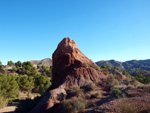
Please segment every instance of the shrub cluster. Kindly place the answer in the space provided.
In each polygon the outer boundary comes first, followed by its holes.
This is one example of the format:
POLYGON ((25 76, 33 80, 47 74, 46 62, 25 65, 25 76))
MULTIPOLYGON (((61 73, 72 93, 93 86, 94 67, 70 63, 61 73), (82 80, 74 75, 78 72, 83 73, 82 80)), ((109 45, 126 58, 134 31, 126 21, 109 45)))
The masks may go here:
POLYGON ((115 88, 113 89, 112 90, 112 94, 113 96, 117 96, 117 97, 121 95, 122 93, 119 89, 115 88))
POLYGON ((141 74, 140 74, 136 76, 135 79, 140 82, 146 84, 150 83, 150 77, 147 77, 147 78, 141 74))
POLYGON ((75 87, 74 90, 74 94, 77 96, 79 96, 83 94, 83 91, 84 90, 80 89, 80 87, 75 87))
POLYGON ((37 93, 41 94, 45 92, 48 87, 50 87, 51 83, 49 78, 47 76, 39 75, 34 76, 36 77, 25 76, 21 76, 7 75, 7 73, 0 73, 0 104, 3 108, 6 104, 7 106, 7 100, 8 98, 10 102, 11 101, 17 98, 18 98, 19 94, 19 91, 26 92, 31 93, 29 92, 37 93))
POLYGON ((69 100, 65 100, 62 102, 64 110, 68 113, 76 113, 81 112, 86 108, 87 104, 85 100, 80 98, 79 98, 75 100, 67 99, 69 100))

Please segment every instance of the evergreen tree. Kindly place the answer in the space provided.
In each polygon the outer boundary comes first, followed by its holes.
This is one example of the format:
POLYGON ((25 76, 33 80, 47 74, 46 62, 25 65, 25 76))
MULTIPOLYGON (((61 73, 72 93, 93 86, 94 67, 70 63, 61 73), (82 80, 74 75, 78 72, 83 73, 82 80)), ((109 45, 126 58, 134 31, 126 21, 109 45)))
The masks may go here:
POLYGON ((19 61, 15 63, 16 68, 17 67, 21 67, 22 65, 23 64, 19 61))
POLYGON ((13 62, 12 61, 8 61, 7 65, 12 66, 13 64, 13 62))
POLYGON ((12 98, 17 97, 19 92, 19 88, 18 84, 16 80, 16 77, 11 75, 1 74, 0 75, 0 95, 1 95, 6 98, 12 98))
POLYGON ((43 94, 51 85, 50 79, 46 76, 40 75, 36 75, 34 78, 35 83, 34 81, 35 85, 35 91, 38 93, 43 94))
POLYGON ((34 81, 32 77, 24 76, 19 76, 17 81, 18 81, 19 86, 21 91, 24 91, 31 92, 34 87, 34 81))

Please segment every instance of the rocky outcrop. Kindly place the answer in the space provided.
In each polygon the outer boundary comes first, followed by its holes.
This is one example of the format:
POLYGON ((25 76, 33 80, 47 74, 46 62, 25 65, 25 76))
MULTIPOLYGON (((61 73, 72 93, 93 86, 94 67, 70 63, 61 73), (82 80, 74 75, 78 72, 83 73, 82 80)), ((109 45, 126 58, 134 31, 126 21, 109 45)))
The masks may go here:
POLYGON ((47 113, 55 104, 60 103, 61 100, 67 95, 66 91, 68 90, 66 89, 72 88, 78 86, 83 86, 89 83, 90 82, 92 82, 96 84, 100 83, 102 79, 104 79, 107 77, 95 63, 88 58, 79 50, 75 41, 70 39, 71 38, 64 38, 59 44, 57 48, 53 54, 53 69, 52 74, 53 72, 52 79, 52 86, 43 94, 39 103, 34 109, 29 112, 30 113, 47 113))
POLYGON ((65 87, 66 88, 78 85, 78 86, 82 86, 88 83, 89 82, 94 82, 95 84, 102 81, 100 80, 106 77, 102 72, 100 68, 92 61, 88 58, 79 50, 75 41, 70 39, 71 38, 64 38, 60 43, 57 48, 55 52, 53 54, 53 77, 52 81, 53 83, 53 87, 59 86, 59 85, 63 84, 65 87))

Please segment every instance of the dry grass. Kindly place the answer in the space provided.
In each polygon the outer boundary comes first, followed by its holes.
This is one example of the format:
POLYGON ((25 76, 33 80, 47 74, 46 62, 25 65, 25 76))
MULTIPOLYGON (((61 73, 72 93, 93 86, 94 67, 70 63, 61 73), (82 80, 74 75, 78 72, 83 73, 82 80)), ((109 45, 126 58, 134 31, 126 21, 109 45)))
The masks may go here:
POLYGON ((119 108, 121 113, 139 113, 139 112, 136 106, 131 105, 128 101, 127 98, 122 98, 120 103, 118 104, 120 104, 120 108, 119 108))
POLYGON ((96 91, 98 92, 95 92, 91 94, 91 98, 102 98, 102 93, 100 91, 96 91))
POLYGON ((1 109, 7 106, 8 102, 8 100, 1 96, 0 97, 0 109, 1 109))
POLYGON ((147 92, 150 92, 150 84, 146 84, 148 85, 141 85, 137 87, 141 89, 142 89, 147 92))
POLYGON ((89 66, 97 70, 98 70, 99 67, 94 64, 90 63, 89 66))
POLYGON ((72 90, 75 90, 73 91, 76 96, 82 96, 83 94, 83 89, 80 89, 80 87, 76 87, 72 90))
POLYGON ((86 90, 90 91, 94 90, 96 86, 95 85, 95 84, 91 82, 92 83, 88 83, 85 87, 86 90))

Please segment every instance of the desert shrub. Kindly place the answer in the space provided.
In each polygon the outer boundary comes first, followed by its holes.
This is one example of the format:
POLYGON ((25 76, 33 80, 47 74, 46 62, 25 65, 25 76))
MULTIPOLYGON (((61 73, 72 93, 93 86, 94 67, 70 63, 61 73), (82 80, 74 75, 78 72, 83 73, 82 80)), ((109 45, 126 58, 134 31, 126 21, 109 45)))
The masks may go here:
POLYGON ((89 66, 97 70, 98 70, 99 67, 94 64, 90 63, 89 66))
POLYGON ((121 113, 139 113, 137 108, 135 107, 137 106, 133 106, 129 104, 126 98, 123 98, 121 101, 120 105, 120 109, 121 113))
POLYGON ((107 79, 107 83, 110 88, 112 88, 116 85, 119 85, 119 81, 116 79, 115 78, 112 74, 110 74, 107 79))
POLYGON ((112 95, 115 96, 119 96, 123 93, 118 89, 114 88, 113 90, 112 88, 112 95))
POLYGON ((2 96, 0 96, 0 109, 1 109, 7 106, 8 102, 8 100, 2 96))
POLYGON ((137 87, 141 89, 142 89, 147 92, 150 92, 150 84, 148 85, 143 85, 137 87))
POLYGON ((101 92, 98 92, 91 94, 91 98, 98 98, 102 96, 101 92))
POLYGON ((95 89, 95 84, 94 83, 90 83, 86 85, 85 88, 86 90, 90 91, 95 89))
POLYGON ((75 112, 79 112, 83 111, 86 107, 86 106, 85 102, 81 99, 79 99, 74 102, 73 103, 73 107, 75 112))
POLYGON ((119 85, 119 83, 117 79, 113 79, 111 83, 110 84, 111 87, 113 87, 117 85, 119 85))
POLYGON ((83 94, 83 91, 84 90, 80 89, 80 87, 75 87, 74 90, 74 94, 77 96, 79 96, 83 94))
POLYGON ((65 100, 62 102, 64 110, 68 113, 76 113, 81 112, 86 108, 87 104, 85 100, 83 99, 77 98, 79 99, 74 100, 68 99, 69 100, 65 100))
POLYGON ((114 75, 116 76, 113 77, 119 81, 123 80, 122 79, 121 76, 114 75))
POLYGON ((88 66, 87 63, 83 62, 85 63, 82 63, 83 68, 84 67, 87 67, 88 66))

